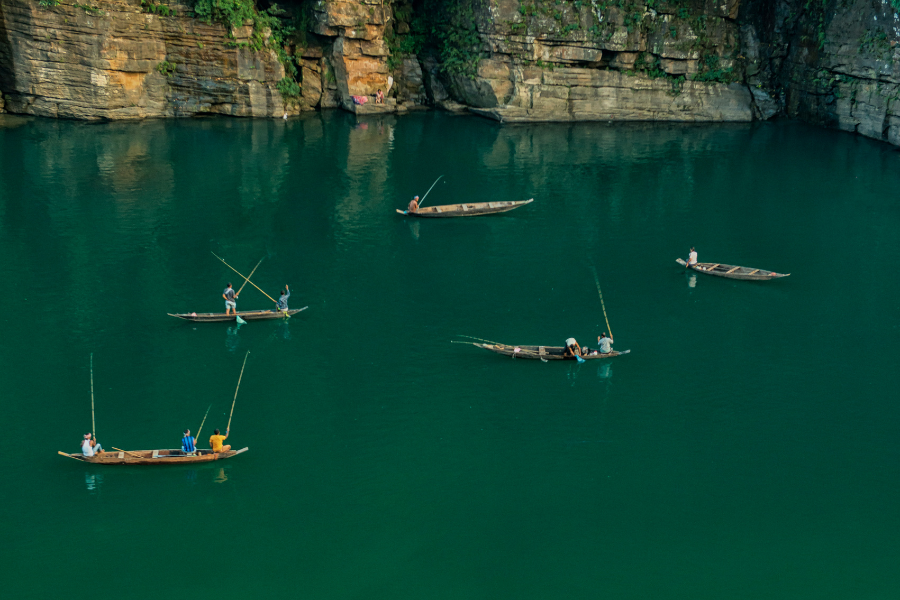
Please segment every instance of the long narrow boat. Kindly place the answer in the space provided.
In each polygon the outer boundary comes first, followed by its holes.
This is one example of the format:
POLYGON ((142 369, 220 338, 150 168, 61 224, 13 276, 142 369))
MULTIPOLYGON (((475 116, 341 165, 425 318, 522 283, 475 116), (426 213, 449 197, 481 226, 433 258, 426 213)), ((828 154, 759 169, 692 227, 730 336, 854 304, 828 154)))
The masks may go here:
POLYGON ((183 451, 174 449, 164 450, 114 451, 96 454, 92 457, 86 457, 80 454, 70 454, 59 451, 59 454, 87 463, 106 465, 166 465, 200 463, 216 461, 230 458, 247 451, 248 447, 238 450, 231 450, 214 454, 211 450, 198 450, 195 455, 187 455, 183 451))
MULTIPOLYGON (((517 346, 501 344, 473 343, 474 346, 488 350, 500 354, 517 358, 552 360, 576 360, 575 356, 564 356, 565 347, 561 346, 537 346, 525 345, 517 346)), ((590 354, 582 356, 583 359, 588 360, 610 358, 630 353, 630 350, 612 351, 608 353, 593 352, 590 354)))
MULTIPOLYGON (((790 276, 790 273, 785 274, 759 269, 716 263, 697 263, 689 267, 695 271, 706 274, 733 279, 761 281, 790 276)), ((681 265, 687 267, 686 260, 679 258, 675 261, 681 265)))
POLYGON ((398 213, 405 215, 424 218, 436 218, 457 217, 478 216, 506 212, 533 202, 533 198, 522 201, 507 201, 476 203, 469 203, 423 207, 414 212, 397 209, 398 213))
MULTIPOLYGON (((289 316, 296 314, 308 308, 308 306, 300 309, 291 309, 287 311, 244 311, 236 313, 245 321, 266 320, 284 318, 285 314, 289 316)), ((216 322, 235 321, 235 317, 233 314, 227 315, 224 313, 186 313, 176 314, 168 313, 169 316, 195 322, 216 322)))

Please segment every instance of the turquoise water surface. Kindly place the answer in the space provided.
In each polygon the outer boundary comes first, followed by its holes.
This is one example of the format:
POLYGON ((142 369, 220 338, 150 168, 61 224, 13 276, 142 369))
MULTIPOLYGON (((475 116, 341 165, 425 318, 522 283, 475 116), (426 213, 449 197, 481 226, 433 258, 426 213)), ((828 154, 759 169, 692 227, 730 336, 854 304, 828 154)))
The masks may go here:
MULTIPOLYGON (((361 121, 337 111, 286 121, 207 119, 96 124, 4 117, 0 122, 0 249, 4 270, 0 409, 9 457, 2 486, 4 597, 215 598, 729 598, 897 598, 898 472, 897 340, 900 154, 886 144, 787 122, 747 125, 552 124, 517 126, 434 113, 361 121), (93 353, 97 435, 106 448, 176 448, 185 427, 196 428, 211 403, 205 434, 226 425, 242 361, 249 349, 229 442, 250 452, 217 464, 164 468, 87 465, 55 454, 76 451, 82 434, 91 428, 89 355, 93 353), (224 283, 239 281, 211 252, 246 273, 265 256, 252 280, 271 295, 290 283, 292 308, 310 307, 288 321, 206 324, 180 322, 165 313, 221 311, 224 283), (591 268, 597 271, 616 347, 631 355, 583 364, 514 360, 458 343, 465 335, 508 343, 559 345, 570 335, 587 344, 606 329, 591 268), (416 220, 394 212, 444 174, 425 204, 536 198, 533 204, 503 215, 473 219, 416 220), (762 284, 685 273, 674 261, 693 245, 704 260, 791 272, 788 278, 762 284)), ((242 310, 271 308, 271 302, 248 285, 238 303, 242 310)))

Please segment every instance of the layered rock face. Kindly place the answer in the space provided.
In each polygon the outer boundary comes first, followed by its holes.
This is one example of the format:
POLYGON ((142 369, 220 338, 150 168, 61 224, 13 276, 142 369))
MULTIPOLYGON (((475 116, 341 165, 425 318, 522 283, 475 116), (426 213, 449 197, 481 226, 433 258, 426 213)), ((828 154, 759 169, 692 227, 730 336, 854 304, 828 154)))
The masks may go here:
POLYGON ((899 2, 887 0, 847 0, 819 5, 798 0, 780 0, 752 5, 744 12, 743 45, 748 61, 748 84, 768 90, 778 101, 777 109, 783 109, 788 115, 826 126, 831 126, 900 145, 900 27, 899 2))
POLYGON ((289 49, 297 60, 301 102, 284 102, 276 86, 285 72, 273 51, 246 48, 252 32, 250 24, 230 32, 188 16, 188 6, 170 5, 176 16, 149 14, 137 0, 96 0, 89 6, 68 2, 46 9, 35 0, 0 0, 0 111, 75 118, 135 118, 216 113, 240 116, 279 116, 305 109, 341 107, 358 113, 397 112, 427 105, 472 111, 502 121, 652 120, 675 121, 746 121, 784 114, 900 144, 900 0, 387 0, 308 0, 307 40, 289 49), (388 94, 386 105, 372 103, 378 89, 388 94))
POLYGON ((303 87, 312 86, 313 92, 304 94, 308 106, 326 108, 338 106, 359 114, 386 112, 400 112, 422 105, 426 101, 419 62, 416 56, 392 57, 386 38, 392 35, 396 22, 393 6, 380 0, 317 0, 313 6, 313 24, 310 30, 317 35, 314 42, 297 50, 303 61, 303 87), (373 101, 379 89, 390 97, 384 105, 376 105, 373 101), (367 97, 367 104, 360 105, 353 101, 353 97, 367 97))
MULTIPOLYGON (((234 30, 234 39, 228 40, 224 26, 208 25, 187 16, 161 16, 144 12, 139 0, 95 0, 89 8, 66 0, 49 9, 29 0, 0 0, 0 90, 5 95, 7 111, 45 116, 84 119, 129 119, 214 113, 241 116, 279 116, 299 110, 285 104, 275 85, 284 77, 284 68, 272 51, 253 52, 246 47, 251 31, 249 26, 234 30)), ((189 11, 187 6, 170 5, 180 15, 189 11)))
POLYGON ((751 94, 745 86, 735 83, 743 78, 738 56, 739 30, 735 22, 739 0, 717 2, 598 2, 556 2, 549 0, 503 0, 474 5, 479 38, 488 57, 479 62, 475 73, 458 73, 451 75, 451 90, 461 101, 476 108, 479 113, 505 121, 616 120, 707 121, 748 121, 753 119, 751 94))

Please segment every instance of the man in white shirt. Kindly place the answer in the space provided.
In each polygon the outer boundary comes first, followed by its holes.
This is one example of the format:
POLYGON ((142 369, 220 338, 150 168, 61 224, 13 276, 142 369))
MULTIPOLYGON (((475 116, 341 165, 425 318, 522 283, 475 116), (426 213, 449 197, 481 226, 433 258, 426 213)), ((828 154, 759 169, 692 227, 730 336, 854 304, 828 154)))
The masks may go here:
POLYGON ((610 353, 612 350, 611 346, 614 340, 610 337, 606 337, 605 332, 602 335, 598 337, 599 352, 605 354, 610 353))
POLYGON ((694 247, 691 247, 688 260, 686 261, 688 267, 692 267, 696 265, 698 261, 698 257, 694 247))
POLYGON ((564 352, 564 356, 582 356, 582 350, 580 346, 574 338, 567 338, 566 343, 565 341, 566 346, 564 352))
POLYGON ((91 433, 85 434, 82 444, 82 452, 85 457, 91 457, 98 453, 103 452, 102 446, 93 439, 91 433))

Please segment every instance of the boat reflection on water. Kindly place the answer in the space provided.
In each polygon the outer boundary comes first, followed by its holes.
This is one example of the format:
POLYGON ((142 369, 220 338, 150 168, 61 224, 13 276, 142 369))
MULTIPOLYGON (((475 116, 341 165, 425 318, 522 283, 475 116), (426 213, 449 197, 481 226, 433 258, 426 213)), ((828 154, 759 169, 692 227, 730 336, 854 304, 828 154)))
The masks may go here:
POLYGON ((600 365, 597 370, 597 376, 599 379, 606 380, 610 379, 612 374, 612 364, 607 362, 600 365))
POLYGON ((226 330, 226 338, 225 343, 226 349, 230 352, 236 352, 240 346, 240 342, 239 331, 241 324, 230 325, 226 330))
POLYGON ((277 326, 275 334, 278 337, 285 340, 291 340, 291 335, 289 323, 289 320, 285 319, 277 326))
POLYGON ((417 220, 410 220, 409 225, 412 236, 414 240, 418 241, 420 237, 420 222, 417 220))
POLYGON ((692 273, 691 273, 688 278, 688 285, 691 289, 696 287, 697 278, 696 274, 692 273))
POLYGON ((92 494, 100 494, 101 488, 103 481, 103 477, 101 474, 97 474, 86 472, 85 475, 85 483, 87 491, 92 494))
POLYGON ((227 482, 228 478, 224 467, 219 467, 216 471, 213 478, 213 483, 222 483, 227 482))

